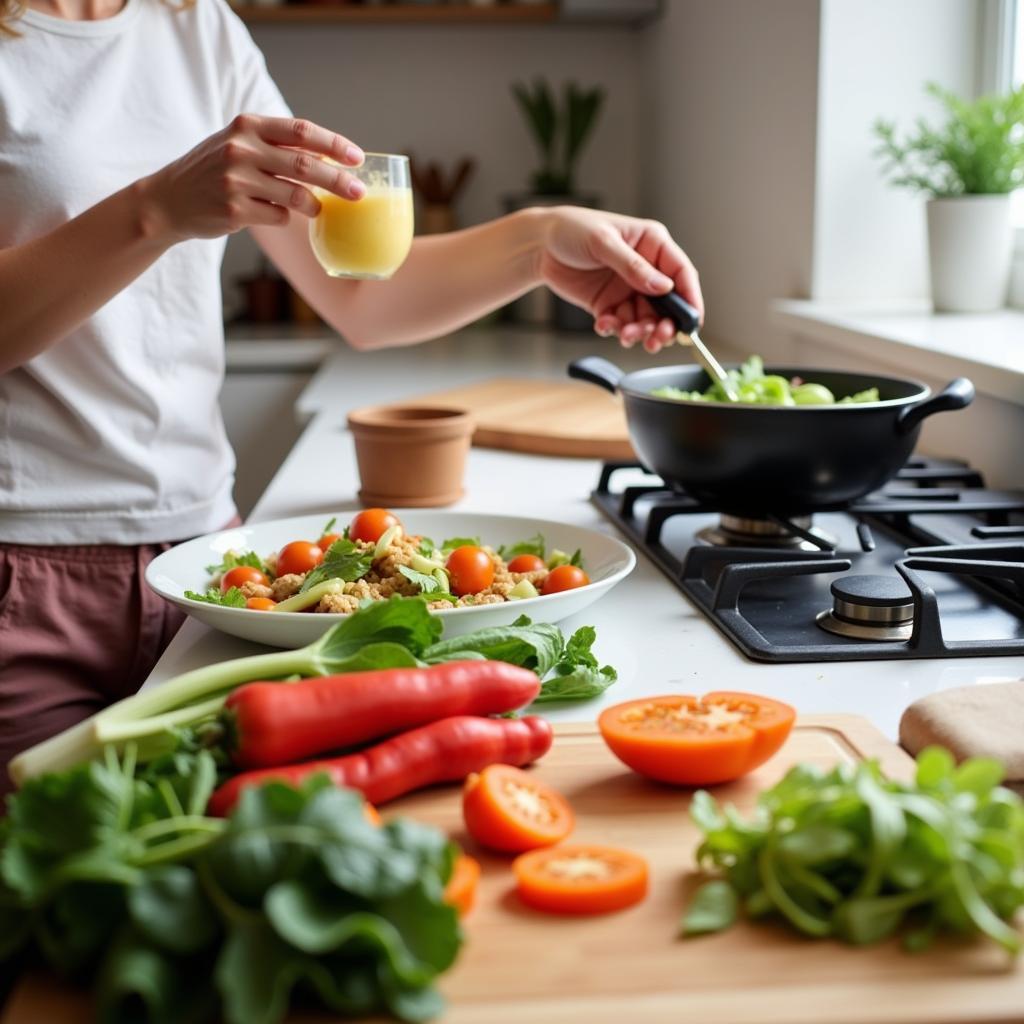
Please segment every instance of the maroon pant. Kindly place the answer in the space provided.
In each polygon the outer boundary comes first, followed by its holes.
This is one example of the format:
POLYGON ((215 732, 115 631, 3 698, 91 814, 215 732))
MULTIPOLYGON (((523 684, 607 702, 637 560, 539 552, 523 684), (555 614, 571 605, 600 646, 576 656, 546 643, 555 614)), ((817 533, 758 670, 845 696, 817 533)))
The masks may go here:
POLYGON ((31 546, 0 543, 0 795, 12 790, 6 767, 13 755, 91 715, 108 704, 137 690, 182 622, 183 613, 148 589, 142 577, 147 563, 170 544, 139 545, 31 546))

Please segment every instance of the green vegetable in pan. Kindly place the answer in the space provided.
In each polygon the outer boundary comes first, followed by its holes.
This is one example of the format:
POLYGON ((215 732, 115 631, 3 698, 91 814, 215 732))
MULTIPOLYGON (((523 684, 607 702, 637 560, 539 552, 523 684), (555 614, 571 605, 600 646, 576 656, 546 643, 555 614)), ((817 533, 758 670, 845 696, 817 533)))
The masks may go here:
MULTIPOLYGON (((729 370, 728 375, 735 385, 741 403, 783 406, 854 404, 880 401, 878 388, 872 388, 837 399, 829 389, 822 384, 802 381, 798 379, 789 380, 779 375, 765 374, 761 356, 753 355, 744 362, 738 370, 729 370)), ((721 387, 717 383, 703 392, 682 390, 668 385, 652 390, 651 394, 656 397, 687 401, 727 402, 728 398, 721 387)))

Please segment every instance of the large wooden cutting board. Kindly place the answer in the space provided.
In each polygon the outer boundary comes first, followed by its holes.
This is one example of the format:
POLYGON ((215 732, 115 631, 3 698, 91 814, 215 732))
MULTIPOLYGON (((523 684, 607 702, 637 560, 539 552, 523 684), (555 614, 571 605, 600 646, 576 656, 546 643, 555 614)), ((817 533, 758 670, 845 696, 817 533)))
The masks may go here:
POLYGON ((472 413, 477 424, 472 443, 476 446, 547 455, 611 459, 635 459, 629 438, 621 399, 583 382, 511 378, 495 378, 451 390, 429 394, 415 400, 417 404, 462 408, 472 413))
MULTIPOLYGON (((678 924, 693 882, 690 873, 699 833, 688 818, 689 793, 649 783, 625 770, 603 745, 592 724, 559 726, 553 751, 534 770, 568 797, 578 815, 574 839, 630 847, 648 858, 651 870, 651 894, 635 908, 601 918, 555 918, 523 908, 513 893, 507 858, 482 854, 462 832, 459 794, 451 787, 419 794, 388 806, 386 815, 405 812, 444 828, 483 861, 483 879, 477 905, 465 922, 468 938, 458 963, 441 984, 450 1006, 439 1024, 784 1024, 987 1024, 1024 1021, 1024 972, 990 944, 946 945, 919 956, 906 955, 895 942, 867 949, 804 939, 774 924, 743 924, 719 935, 683 941, 678 938, 678 924)), ((875 757, 890 775, 908 777, 913 762, 864 720, 849 716, 815 716, 801 719, 783 750, 769 764, 734 785, 716 788, 715 795, 749 811, 758 793, 799 761, 826 765, 875 757)), ((70 999, 67 991, 35 979, 17 992, 3 1024, 87 1024, 85 1001, 70 999)), ((290 1024, 325 1024, 336 1017, 295 1015, 290 1024)))

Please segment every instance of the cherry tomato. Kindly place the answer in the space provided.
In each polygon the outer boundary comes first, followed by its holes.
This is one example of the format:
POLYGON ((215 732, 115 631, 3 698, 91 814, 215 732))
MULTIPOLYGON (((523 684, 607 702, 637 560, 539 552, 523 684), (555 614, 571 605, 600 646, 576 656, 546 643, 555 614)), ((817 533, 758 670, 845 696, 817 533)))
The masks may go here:
POLYGON ((222 575, 220 583, 221 592, 225 593, 233 587, 240 587, 243 583, 252 582, 267 586, 269 585, 269 580, 260 570, 250 566, 237 566, 230 569, 222 575))
POLYGON ((269 598, 259 597, 249 597, 246 602, 247 609, 266 611, 273 609, 276 605, 276 602, 269 598))
POLYGON ((536 555, 528 554, 523 554, 515 557, 508 563, 508 568, 509 572, 524 573, 533 572, 545 569, 545 563, 543 559, 536 555))
POLYGON ((574 817, 570 806, 563 796, 531 774, 509 765, 493 764, 467 778, 463 793, 463 818, 470 835, 481 845, 500 851, 517 853, 557 843, 568 836, 574 826, 574 817))
POLYGON ((541 590, 542 595, 546 595, 578 588, 589 584, 590 580, 587 574, 579 567, 570 565, 561 565, 552 570, 544 580, 541 590))
POLYGON ((372 543, 376 543, 385 532, 393 526, 400 525, 400 520, 389 510, 381 508, 367 508, 356 514, 349 527, 349 539, 372 543))
POLYGON ((474 859, 462 853, 457 858, 453 867, 452 874, 445 888, 443 896, 445 902, 456 909, 459 917, 464 917, 474 906, 481 869, 480 864, 474 859))
POLYGON ((284 546, 278 554, 276 573, 278 577, 289 574, 303 574, 310 571, 323 560, 323 551, 319 546, 307 541, 294 541, 284 546))
POLYGON ((626 850, 594 845, 561 845, 531 851, 516 858, 512 866, 517 882, 517 891, 523 902, 537 909, 558 914, 600 914, 622 909, 641 901, 647 893, 648 871, 646 860, 626 850))
POLYGON ((326 533, 317 540, 317 545, 325 555, 331 545, 341 539, 341 535, 336 533, 326 533))
POLYGON ((659 781, 690 786, 709 785, 731 781, 759 767, 781 747, 791 731, 797 712, 790 706, 764 697, 736 692, 714 692, 699 698, 685 694, 634 700, 605 709, 598 718, 599 729, 607 745, 617 757, 636 772, 659 781))
POLYGON ((467 545, 454 549, 445 564, 450 578, 451 592, 456 596, 477 593, 486 589, 493 583, 495 572, 491 557, 480 547, 467 545))

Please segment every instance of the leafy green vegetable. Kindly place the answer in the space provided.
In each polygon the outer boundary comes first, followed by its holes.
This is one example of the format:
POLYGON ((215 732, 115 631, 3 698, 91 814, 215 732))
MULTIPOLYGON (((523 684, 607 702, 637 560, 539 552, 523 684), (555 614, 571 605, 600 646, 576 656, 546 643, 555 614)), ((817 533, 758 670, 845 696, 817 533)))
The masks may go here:
POLYGON ((752 914, 775 912, 808 936, 834 936, 854 944, 874 943, 903 930, 906 948, 923 950, 940 931, 983 933, 1016 955, 1024 946, 1024 939, 1011 922, 1024 903, 1024 800, 1001 785, 1002 768, 990 759, 969 760, 957 768, 948 752, 931 747, 919 754, 915 782, 907 784, 884 778, 876 763, 845 764, 826 772, 807 764, 794 767, 777 785, 761 794, 755 814, 745 821, 730 806, 722 810, 706 791, 695 794, 690 813, 706 836, 698 850, 698 863, 723 875, 699 891, 683 924, 687 935, 729 926, 733 922, 723 885, 752 914))
POLYGON ((591 626, 584 626, 575 631, 569 639, 551 673, 543 679, 540 692, 534 703, 590 699, 599 695, 617 680, 617 671, 611 666, 600 667, 591 649, 596 639, 596 630, 591 626))
MULTIPOLYGON (((824 385, 796 380, 790 381, 779 375, 765 374, 762 357, 753 354, 737 369, 728 370, 727 375, 733 383, 741 403, 786 406, 831 405, 837 401, 833 393, 824 385)), ((730 401, 724 390, 717 382, 703 392, 688 391, 667 385, 651 390, 653 396, 675 400, 721 402, 730 401)), ((879 402, 878 388, 871 388, 840 399, 839 404, 879 402)))
POLYGON ((481 546, 481 539, 478 537, 454 537, 444 540, 441 546, 441 550, 445 552, 450 552, 457 548, 465 546, 473 546, 477 547, 481 546))
MULTIPOLYGON (((334 1011, 366 1015, 383 1009, 409 1022, 424 1020, 440 1011, 442 1004, 433 986, 437 976, 453 963, 462 941, 455 912, 442 898, 457 850, 439 831, 400 818, 379 829, 365 821, 362 796, 318 776, 297 790, 277 782, 248 790, 227 822, 169 808, 158 785, 136 773, 131 755, 120 761, 109 752, 104 760, 32 780, 10 800, 10 815, 0 835, 0 918, 4 925, 0 957, 7 958, 30 946, 54 967, 97 979, 97 1017, 103 1021, 145 1020, 165 1024, 222 1016, 230 1024, 276 1024, 284 1019, 297 986, 334 1011)), ((187 778, 174 779, 172 764, 161 778, 176 792, 186 792, 209 771, 190 768, 187 778)))
POLYGON ((581 549, 577 548, 571 555, 557 549, 551 552, 546 563, 548 570, 553 569, 561 565, 569 565, 581 567, 583 563, 581 549))
POLYGON ((433 644, 422 653, 422 659, 431 664, 477 657, 503 661, 531 669, 543 678, 554 668, 563 652, 564 639, 558 627, 549 623, 532 623, 527 616, 520 616, 512 626, 490 627, 433 644))
POLYGON ((330 534, 337 521, 337 517, 335 516, 330 518, 321 531, 320 536, 324 537, 330 534))
POLYGON ((506 562, 519 555, 525 554, 534 555, 543 559, 545 555, 546 546, 544 537, 538 533, 533 537, 508 546, 499 546, 498 551, 499 556, 506 562))
POLYGON ((738 914, 738 898, 735 890, 727 881, 716 879, 705 883, 697 890, 687 910, 682 923, 682 933, 689 936, 711 933, 725 929, 734 923, 738 914))
POLYGON ((432 575, 420 572, 405 565, 399 565, 398 569, 400 573, 420 588, 420 592, 429 596, 429 600, 446 600, 453 604, 458 604, 458 598, 449 592, 441 583, 439 579, 432 575))
POLYGON ((244 608, 246 604, 246 598, 240 589, 236 587, 231 587, 223 594, 217 586, 212 586, 204 593, 200 593, 190 590, 184 592, 185 597, 192 600, 215 605, 244 608))
POLYGON ((431 538, 425 536, 421 536, 417 551, 421 555, 426 558, 430 558, 434 554, 437 549, 435 544, 431 538))
POLYGON ((232 568, 239 566, 246 566, 256 568, 272 579, 273 575, 265 563, 255 551, 241 552, 229 551, 225 553, 222 562, 218 564, 206 566, 206 571, 213 576, 220 576, 232 568))
POLYGON ((351 582, 360 579, 371 570, 373 559, 373 551, 360 548, 350 540, 342 538, 332 544, 325 553, 323 561, 306 575, 298 593, 303 593, 315 586, 328 580, 335 579, 351 582))

